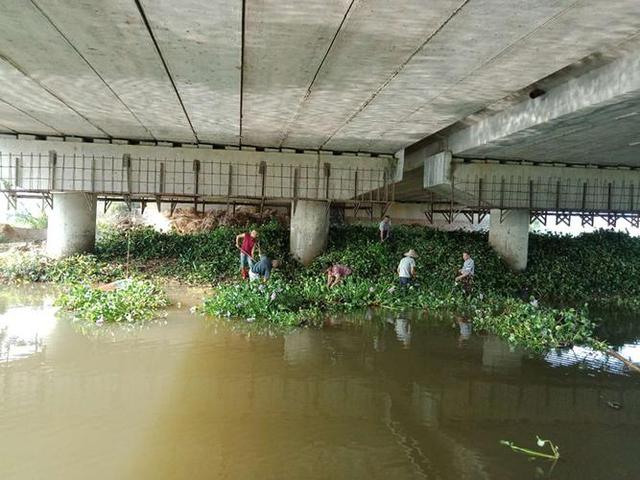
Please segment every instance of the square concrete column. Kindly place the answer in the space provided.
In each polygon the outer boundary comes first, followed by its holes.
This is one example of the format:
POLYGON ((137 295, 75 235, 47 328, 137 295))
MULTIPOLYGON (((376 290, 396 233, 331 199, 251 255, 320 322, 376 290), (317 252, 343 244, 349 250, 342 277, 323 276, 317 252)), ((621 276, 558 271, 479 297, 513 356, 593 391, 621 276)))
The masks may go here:
POLYGON ((524 209, 517 209, 505 211, 501 218, 501 211, 498 209, 491 209, 490 217, 489 243, 502 259, 515 271, 522 271, 526 269, 528 253, 528 239, 530 214, 528 210, 524 209))
POLYGON ((46 250, 48 255, 55 258, 60 258, 72 255, 77 253, 92 252, 95 246, 96 226, 97 198, 95 194, 75 193, 53 193, 53 207, 49 215, 48 220, 46 250))
POLYGON ((319 255, 326 249, 328 239, 329 225, 329 210, 327 202, 308 200, 300 200, 292 204, 292 210, 290 230, 290 250, 293 257, 304 265, 308 265, 319 255))

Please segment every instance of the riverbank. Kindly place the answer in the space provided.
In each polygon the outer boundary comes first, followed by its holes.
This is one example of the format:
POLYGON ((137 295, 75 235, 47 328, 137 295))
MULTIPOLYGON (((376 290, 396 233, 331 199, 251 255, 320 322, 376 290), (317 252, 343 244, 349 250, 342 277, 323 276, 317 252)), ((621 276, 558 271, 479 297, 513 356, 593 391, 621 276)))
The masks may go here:
POLYGON ((328 250, 308 268, 299 267, 288 255, 288 230, 275 221, 259 226, 262 251, 283 260, 283 266, 266 286, 239 282, 237 253, 232 238, 243 229, 236 227, 220 227, 208 233, 185 235, 157 232, 147 228, 105 231, 101 236, 94 255, 84 255, 58 261, 47 260, 38 251, 6 253, 0 261, 0 277, 4 282, 45 281, 60 283, 108 282, 129 275, 161 281, 179 281, 186 284, 215 285, 215 294, 205 301, 204 310, 208 313, 253 321, 262 321, 288 325, 314 324, 327 312, 376 307, 395 310, 410 308, 449 312, 464 321, 473 321, 477 330, 495 333, 513 342, 535 350, 570 344, 589 344, 594 342, 595 323, 587 314, 584 303, 621 307, 631 311, 640 310, 640 285, 635 280, 640 269, 640 240, 621 233, 601 232, 573 237, 531 235, 529 268, 523 273, 512 273, 489 247, 484 234, 461 232, 440 232, 419 227, 402 226, 394 228, 391 240, 381 245, 377 240, 377 228, 364 226, 347 226, 332 228, 328 250), (403 252, 410 248, 418 252, 418 285, 401 291, 396 284, 395 270, 403 252), (462 251, 470 251, 476 262, 476 281, 472 295, 467 295, 452 282, 456 271, 460 267, 462 251), (323 271, 327 263, 344 263, 353 269, 353 275, 337 288, 326 289, 323 271), (529 303, 534 297, 538 306, 529 303))

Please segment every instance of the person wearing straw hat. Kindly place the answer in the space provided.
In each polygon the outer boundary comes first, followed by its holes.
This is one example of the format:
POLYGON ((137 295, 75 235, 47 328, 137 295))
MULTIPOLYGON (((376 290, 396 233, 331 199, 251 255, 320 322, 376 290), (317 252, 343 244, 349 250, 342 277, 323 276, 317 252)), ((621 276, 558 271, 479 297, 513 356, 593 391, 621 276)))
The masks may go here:
POLYGON ((405 253, 398 266, 397 271, 399 278, 400 286, 402 287, 410 285, 415 277, 416 267, 416 263, 415 259, 419 257, 415 251, 416 250, 411 249, 405 253))

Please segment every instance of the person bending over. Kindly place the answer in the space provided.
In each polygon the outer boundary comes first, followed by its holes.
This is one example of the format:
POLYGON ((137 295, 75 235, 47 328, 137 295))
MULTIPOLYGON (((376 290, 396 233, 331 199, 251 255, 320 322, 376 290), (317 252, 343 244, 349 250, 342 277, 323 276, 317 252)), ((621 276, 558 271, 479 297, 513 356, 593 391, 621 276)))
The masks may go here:
POLYGON ((410 285, 415 277, 416 273, 416 263, 415 259, 419 257, 416 252, 412 248, 409 251, 405 253, 398 266, 397 271, 399 278, 399 282, 401 287, 410 285))
POLYGON ((463 266, 459 271, 459 275, 455 277, 455 282, 461 284, 464 288, 466 292, 471 288, 473 281, 475 270, 475 264, 473 260, 468 252, 463 252, 463 266))
POLYGON ((280 264, 279 260, 272 260, 266 255, 261 255, 259 261, 253 264, 249 271, 249 277, 250 281, 263 280, 261 281, 266 282, 270 277, 272 269, 278 268, 280 264))
POLYGON ((390 221, 390 217, 387 215, 385 215, 379 224, 379 228, 380 242, 382 243, 389 239, 391 226, 390 221))
POLYGON ((340 264, 336 264, 331 266, 326 270, 327 278, 327 287, 331 288, 337 285, 347 276, 351 275, 352 271, 349 267, 340 264))
POLYGON ((255 260, 255 250, 259 233, 255 230, 252 231, 237 235, 235 241, 236 246, 240 251, 240 269, 242 278, 246 280, 248 272, 254 264, 255 260))

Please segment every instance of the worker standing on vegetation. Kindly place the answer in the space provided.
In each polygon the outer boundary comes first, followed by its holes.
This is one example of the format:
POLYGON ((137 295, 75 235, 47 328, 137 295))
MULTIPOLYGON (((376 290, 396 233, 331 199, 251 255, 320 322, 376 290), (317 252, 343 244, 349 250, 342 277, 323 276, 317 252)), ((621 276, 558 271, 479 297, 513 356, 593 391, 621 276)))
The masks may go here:
POLYGON ((416 273, 416 263, 415 259, 419 257, 416 252, 412 248, 409 251, 405 253, 398 266, 397 271, 399 278, 400 286, 402 287, 410 285, 415 277, 416 273))
POLYGON ((329 267, 326 271, 327 275, 327 287, 331 288, 339 284, 341 280, 352 274, 352 270, 348 267, 340 264, 334 264, 329 267))
POLYGON ((278 268, 280 264, 279 260, 272 260, 266 255, 260 255, 260 261, 252 265, 249 272, 249 277, 250 281, 261 280, 265 283, 270 277, 272 269, 278 268))
POLYGON ((463 266, 459 271, 459 275, 455 278, 455 282, 461 284, 467 293, 472 287, 475 270, 475 264, 473 260, 468 252, 463 252, 463 266))
POLYGON ((240 265, 241 275, 244 280, 248 277, 248 273, 255 261, 255 249, 257 244, 258 234, 257 230, 252 230, 252 231, 237 235, 235 241, 236 246, 240 251, 240 265))
POLYGON ((390 233, 391 224, 390 223, 390 217, 386 215, 385 215, 379 224, 379 228, 380 242, 382 243, 389 239, 390 233))

